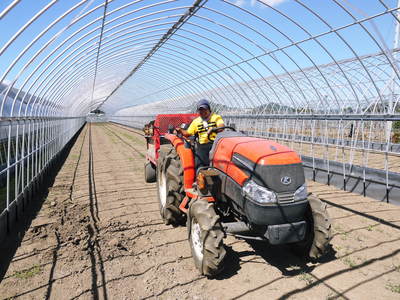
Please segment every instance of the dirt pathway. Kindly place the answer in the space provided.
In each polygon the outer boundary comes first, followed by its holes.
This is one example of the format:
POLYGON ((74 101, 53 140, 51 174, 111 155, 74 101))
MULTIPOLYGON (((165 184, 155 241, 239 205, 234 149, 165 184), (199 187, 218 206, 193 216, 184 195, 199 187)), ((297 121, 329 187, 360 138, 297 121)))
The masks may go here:
POLYGON ((334 249, 326 261, 314 264, 303 260, 291 253, 287 247, 274 247, 258 243, 250 243, 232 238, 225 239, 228 252, 228 266, 221 276, 212 280, 199 276, 192 261, 185 227, 174 228, 163 224, 159 215, 155 185, 143 183, 143 155, 145 151, 144 139, 137 133, 114 125, 94 124, 83 130, 56 179, 39 215, 33 222, 0 285, 0 298, 43 299, 271 299, 400 299, 400 208, 316 183, 310 182, 310 189, 321 196, 329 205, 329 211, 334 220, 335 236, 332 243, 334 249))

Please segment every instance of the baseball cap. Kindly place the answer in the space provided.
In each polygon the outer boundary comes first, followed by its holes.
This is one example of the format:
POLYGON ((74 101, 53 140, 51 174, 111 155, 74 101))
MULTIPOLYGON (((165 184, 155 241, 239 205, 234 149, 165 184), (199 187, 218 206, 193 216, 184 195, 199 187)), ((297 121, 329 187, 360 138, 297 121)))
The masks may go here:
POLYGON ((197 106, 197 110, 199 110, 201 108, 205 108, 210 109, 210 105, 209 101, 205 99, 202 99, 198 101, 197 106))

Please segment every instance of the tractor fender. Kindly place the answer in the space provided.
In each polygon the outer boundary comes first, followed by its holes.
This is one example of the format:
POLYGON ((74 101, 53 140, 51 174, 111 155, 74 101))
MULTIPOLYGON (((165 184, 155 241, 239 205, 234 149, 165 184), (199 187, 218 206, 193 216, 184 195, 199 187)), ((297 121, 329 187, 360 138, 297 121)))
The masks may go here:
POLYGON ((191 189, 194 182, 196 173, 195 166, 194 154, 191 149, 185 148, 183 140, 175 135, 171 134, 165 134, 163 138, 168 139, 175 148, 180 158, 184 172, 184 186, 185 190, 187 189, 191 189))

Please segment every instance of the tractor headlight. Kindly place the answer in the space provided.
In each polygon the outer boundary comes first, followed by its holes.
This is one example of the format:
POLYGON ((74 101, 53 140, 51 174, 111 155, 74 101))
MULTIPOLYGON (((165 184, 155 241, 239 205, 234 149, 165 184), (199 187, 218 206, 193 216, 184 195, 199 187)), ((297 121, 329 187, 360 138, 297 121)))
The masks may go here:
POLYGON ((250 199, 261 204, 264 204, 277 203, 277 195, 273 192, 264 187, 261 186, 257 184, 254 181, 250 180, 245 183, 245 184, 242 189, 242 195, 245 196, 250 199))
POLYGON ((294 196, 294 201, 304 200, 307 199, 307 195, 308 196, 306 184, 304 184, 301 186, 295 191, 294 196))

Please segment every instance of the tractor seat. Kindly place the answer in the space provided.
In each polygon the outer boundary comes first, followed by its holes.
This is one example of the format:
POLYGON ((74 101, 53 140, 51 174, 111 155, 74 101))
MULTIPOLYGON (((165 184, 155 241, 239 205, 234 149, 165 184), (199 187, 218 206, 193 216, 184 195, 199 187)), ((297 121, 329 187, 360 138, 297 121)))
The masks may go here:
POLYGON ((237 137, 241 137, 245 136, 244 134, 240 132, 230 131, 225 131, 218 133, 215 139, 212 147, 209 154, 210 163, 212 162, 217 145, 220 139, 224 138, 237 137))

